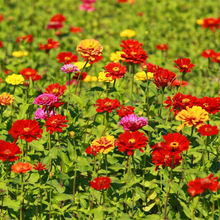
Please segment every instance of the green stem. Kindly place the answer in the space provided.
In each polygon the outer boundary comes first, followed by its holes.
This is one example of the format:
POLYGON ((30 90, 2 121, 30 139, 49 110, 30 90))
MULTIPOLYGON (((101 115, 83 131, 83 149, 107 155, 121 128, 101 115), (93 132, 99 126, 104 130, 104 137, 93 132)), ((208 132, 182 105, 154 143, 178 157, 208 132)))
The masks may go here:
POLYGON ((164 95, 165 87, 162 87, 161 100, 161 102, 159 112, 159 116, 163 115, 162 114, 163 103, 164 95))
POLYGON ((132 71, 132 75, 131 78, 132 76, 131 83, 131 88, 130 92, 131 98, 131 102, 133 105, 133 94, 134 80, 135 70, 135 66, 136 65, 132 64, 132 69, 131 67, 132 71))
POLYGON ((69 86, 68 87, 69 97, 68 98, 67 109, 69 109, 70 99, 70 94, 71 88, 70 90, 71 86, 71 73, 69 73, 68 76, 69 86))
POLYGON ((24 199, 24 176, 23 175, 25 174, 21 174, 21 196, 20 211, 20 220, 23 220, 23 213, 24 199))
POLYGON ((108 176, 108 165, 107 154, 105 154, 105 166, 106 172, 106 176, 108 176))

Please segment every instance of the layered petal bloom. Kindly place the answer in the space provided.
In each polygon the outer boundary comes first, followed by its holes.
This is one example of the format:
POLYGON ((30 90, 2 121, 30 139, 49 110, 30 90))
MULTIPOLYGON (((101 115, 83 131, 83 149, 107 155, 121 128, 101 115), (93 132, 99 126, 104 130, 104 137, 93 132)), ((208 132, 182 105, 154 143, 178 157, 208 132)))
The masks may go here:
POLYGON ((30 34, 29 35, 17 37, 16 42, 19 43, 22 41, 24 41, 28 43, 31 43, 33 40, 33 36, 34 35, 30 34))
POLYGON ((183 110, 178 113, 175 118, 175 119, 183 122, 183 124, 179 126, 177 130, 179 131, 185 126, 191 127, 194 126, 198 128, 202 125, 205 123, 203 122, 210 120, 208 112, 203 109, 199 106, 193 106, 192 108, 186 107, 186 110, 183 110))
POLYGON ((78 59, 77 55, 73 54, 70 52, 61 52, 57 55, 56 59, 58 59, 58 62, 61 63, 67 64, 71 63, 79 61, 78 60, 78 59))
POLYGON ((209 136, 216 135, 220 132, 219 131, 217 126, 213 126, 208 124, 204 125, 203 125, 199 127, 198 132, 203 136, 209 136))
POLYGON ((121 61, 125 59, 120 56, 125 53, 122 51, 116 51, 115 53, 111 53, 110 58, 111 61, 114 62, 119 63, 117 62, 121 61))
POLYGON ((54 95, 49 93, 45 93, 40 95, 36 98, 35 99, 33 103, 34 104, 46 106, 51 106, 52 104, 57 102, 58 100, 57 96, 54 95))
POLYGON ((47 119, 45 124, 46 128, 46 130, 50 132, 50 134, 54 133, 55 132, 60 132, 60 134, 63 130, 63 128, 67 127, 67 124, 66 124, 68 121, 65 116, 59 115, 53 115, 51 116, 47 119))
POLYGON ((143 127, 144 125, 145 127, 148 123, 147 119, 143 117, 139 117, 135 114, 130 114, 126 116, 125 116, 120 120, 119 124, 123 126, 124 130, 136 131, 137 130, 143 127))
POLYGON ((5 78, 6 83, 13 85, 20 85, 24 83, 24 79, 22 75, 18 74, 13 74, 8 76, 7 76, 6 80, 5 78))
POLYGON ((43 45, 41 42, 39 45, 40 50, 44 50, 48 53, 51 49, 56 49, 60 46, 59 42, 55 41, 54 42, 52 38, 49 38, 46 44, 43 45))
POLYGON ((48 85, 46 89, 45 87, 45 93, 53 94, 54 95, 58 97, 62 96, 64 93, 66 89, 66 86, 64 85, 61 86, 59 83, 55 83, 55 84, 48 85))
POLYGON ((56 113, 51 110, 49 110, 49 115, 48 117, 48 113, 46 109, 40 108, 33 114, 35 114, 35 118, 33 119, 46 119, 54 114, 56 113))
POLYGON ((14 96, 9 94, 5 92, 1 94, 0 95, 0 105, 4 106, 7 105, 11 105, 14 101, 14 96))
POLYGON ((188 58, 180 58, 174 61, 175 63, 174 67, 179 69, 180 72, 185 72, 183 73, 191 72, 191 67, 192 69, 195 65, 190 62, 192 61, 188 58))
POLYGON ((91 181, 90 182, 90 187, 91 187, 96 190, 100 191, 105 190, 109 188, 111 183, 111 179, 109 177, 101 176, 99 177, 98 177, 94 179, 91 181))
POLYGON ((0 152, 0 161, 1 159, 4 163, 4 161, 9 160, 11 162, 18 160, 21 157, 17 156, 17 155, 22 153, 20 149, 16 144, 7 142, 3 140, 0 140, 0 147, 1 145, 0 152))
POLYGON ((57 21, 55 22, 62 22, 60 23, 65 22, 66 19, 64 15, 60 14, 55 14, 57 15, 52 16, 50 20, 51 21, 55 21, 53 22, 57 21))
POLYGON ((137 33, 133 30, 129 29, 126 29, 121 32, 120 33, 120 37, 124 37, 131 38, 135 36, 136 34, 137 33))
POLYGON ((210 58, 215 57, 216 53, 215 51, 211 49, 206 49, 208 50, 204 50, 201 55, 206 58, 210 58))
POLYGON ((126 152, 128 156, 132 155, 133 154, 135 149, 139 149, 142 153, 143 152, 143 148, 145 148, 147 144, 147 137, 145 137, 143 133, 141 133, 138 131, 133 132, 127 131, 123 132, 125 133, 121 133, 116 143, 116 146, 118 146, 118 150, 124 152, 126 152))
POLYGON ((80 33, 84 30, 80 27, 70 27, 70 32, 73 33, 80 33))
POLYGON ((214 177, 213 173, 212 175, 211 173, 208 177, 202 178, 197 178, 193 180, 189 181, 188 185, 187 183, 188 188, 187 190, 189 194, 193 197, 199 194, 202 194, 205 190, 209 190, 213 192, 217 192, 217 191, 220 187, 218 180, 218 177, 214 177))
POLYGON ((202 26, 204 28, 208 28, 212 31, 213 31, 217 28, 220 28, 220 17, 216 18, 210 17, 203 19, 202 26))
POLYGON ((112 77, 113 76, 111 76, 106 72, 100 72, 98 77, 98 81, 102 82, 106 82, 109 83, 109 82, 113 83, 114 81, 112 77))
POLYGON ((123 76, 126 74, 126 70, 127 71, 125 66, 123 66, 119 63, 110 63, 105 66, 105 71, 107 74, 107 76, 111 76, 113 80, 114 79, 125 77, 123 76))
POLYGON ((109 99, 108 97, 104 99, 99 99, 95 102, 97 103, 93 105, 96 106, 97 106, 96 111, 100 113, 104 112, 108 112, 111 113, 112 111, 113 110, 118 108, 119 106, 120 108, 120 102, 116 99, 112 100, 114 99, 109 99))
POLYGON ((117 112, 119 116, 119 117, 123 117, 129 115, 130 114, 134 114, 134 111, 135 107, 129 106, 125 106, 123 104, 119 110, 117 110, 117 112))
POLYGON ((26 173, 31 170, 32 170, 32 165, 28 163, 19 162, 11 166, 11 168, 12 172, 17 173, 22 173, 22 174, 26 173))
POLYGON ((77 66, 73 64, 66 64, 61 68, 61 72, 62 71, 66 73, 72 73, 80 71, 79 70, 77 66))
POLYGON ((41 129, 39 123, 35 120, 26 119, 22 119, 20 120, 16 120, 18 121, 14 122, 11 128, 8 133, 12 135, 12 136, 16 141, 19 137, 20 139, 24 139, 28 142, 32 142, 33 140, 37 140, 42 137, 43 129, 41 129))
POLYGON ((24 68, 26 69, 22 69, 20 72, 20 74, 24 76, 26 80, 29 80, 31 77, 31 80, 36 81, 41 79, 43 77, 40 75, 38 75, 36 70, 31 68, 24 68))

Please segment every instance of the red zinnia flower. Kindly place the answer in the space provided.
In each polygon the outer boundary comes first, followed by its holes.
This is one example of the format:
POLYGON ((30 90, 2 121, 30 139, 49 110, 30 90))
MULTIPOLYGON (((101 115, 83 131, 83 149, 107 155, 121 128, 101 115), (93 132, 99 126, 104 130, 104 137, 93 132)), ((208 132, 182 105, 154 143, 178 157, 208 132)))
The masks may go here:
POLYGON ((187 150, 189 149, 189 145, 190 143, 188 139, 183 135, 179 133, 170 133, 166 135, 163 135, 163 139, 164 139, 166 143, 166 147, 170 149, 171 151, 175 152, 182 153, 182 151, 187 150))
POLYGON ((156 48, 159 50, 168 50, 168 46, 165 44, 159 44, 155 46, 157 47, 156 48))
POLYGON ((65 16, 64 16, 61 14, 57 14, 53 16, 50 20, 50 21, 57 22, 62 22, 60 23, 65 22, 66 19, 65 16))
POLYGON ((86 153, 90 155, 93 154, 94 156, 98 155, 96 154, 99 153, 100 149, 99 147, 93 146, 94 147, 88 146, 85 151, 86 153))
POLYGON ((78 58, 77 55, 73 54, 70 52, 61 52, 57 55, 56 59, 58 59, 58 62, 61 63, 68 64, 73 62, 77 62, 78 58))
POLYGON ((215 53, 213 57, 211 57, 211 61, 215 63, 220 63, 220 53, 215 53))
POLYGON ((206 124, 207 125, 203 125, 199 127, 198 132, 203 136, 209 136, 216 135, 220 132, 219 131, 217 126, 213 126, 206 124))
POLYGON ((3 46, 3 42, 1 40, 0 42, 0 48, 4 47, 3 46))
POLYGON ((218 177, 212 177, 215 175, 211 174, 207 177, 203 178, 197 178, 194 180, 189 181, 188 185, 187 183, 188 188, 187 190, 192 197, 193 197, 198 194, 202 194, 206 189, 214 192, 218 192, 217 191, 220 187, 219 183, 218 182, 218 177))
POLYGON ((123 40, 121 45, 120 43, 120 45, 123 49, 121 50, 125 53, 121 54, 121 56, 123 58, 123 62, 130 63, 138 64, 145 63, 147 58, 148 58, 147 53, 143 50, 142 46, 143 44, 133 39, 127 39, 129 40, 123 40))
POLYGON ((1 145, 0 152, 0 160, 5 161, 8 159, 11 163, 12 162, 20 158, 19 156, 15 156, 15 155, 20 154, 22 153, 20 149, 16 144, 7 142, 2 140, 0 140, 0 147, 1 145))
POLYGON ((4 15, 0 14, 0 24, 4 19, 4 15))
POLYGON ((185 72, 183 73, 191 72, 191 67, 192 69, 195 65, 190 62, 192 61, 188 58, 180 58, 178 59, 174 61, 174 62, 177 64, 173 66, 176 68, 178 68, 180 72, 185 72))
POLYGON ((49 93, 54 95, 58 97, 62 96, 65 90, 66 90, 66 86, 64 85, 62 86, 58 83, 54 83, 56 84, 47 85, 49 86, 45 89, 45 93, 49 93))
POLYGON ((136 107, 129 106, 125 106, 123 104, 119 110, 117 110, 119 117, 123 117, 129 115, 129 114, 133 114, 134 112, 134 108, 136 107))
POLYGON ((55 41, 52 41, 54 40, 50 38, 49 40, 48 38, 47 44, 43 45, 41 42, 39 45, 40 50, 44 50, 48 53, 51 49, 55 49, 59 47, 60 46, 59 42, 55 41))
POLYGON ((40 76, 41 79, 41 76, 36 73, 38 72, 34 69, 30 68, 25 68, 21 70, 20 73, 20 74, 24 76, 26 80, 29 80, 30 77, 33 81, 37 81, 36 80, 36 75, 40 76), (35 80, 33 80, 34 78, 35 80))
MULTIPOLYGON (((63 24, 60 22, 54 21, 50 21, 48 25, 47 24, 47 29, 55 29, 55 30, 59 29, 63 27, 63 24)), ((61 34, 61 32, 56 32, 56 36, 57 35, 61 34), (58 33, 60 34, 57 34, 58 33)))
POLYGON ((158 87, 163 87, 170 86, 175 79, 176 78, 176 74, 173 72, 166 69, 164 69, 158 66, 155 71, 154 74, 154 81, 153 81, 157 86, 158 87))
POLYGON ((46 169, 45 165, 40 162, 36 163, 38 164, 34 164, 34 169, 39 171, 46 170, 46 169))
POLYGON ((19 43, 23 40, 24 41, 28 42, 29 43, 33 41, 33 35, 31 34, 29 35, 18 37, 17 36, 16 42, 19 43))
POLYGON ((76 72, 72 79, 78 80, 79 77, 79 81, 80 80, 84 80, 88 74, 85 72, 79 73, 81 72, 77 72, 77 74, 76 72), (80 75, 80 79, 79 76, 79 74, 80 75))
POLYGON ((32 169, 32 165, 28 163, 18 162, 18 163, 11 166, 12 172, 19 173, 24 173, 22 174, 26 173, 32 169))
POLYGON ((92 189, 101 190, 105 190, 109 188, 111 183, 111 179, 109 177, 101 176, 96 178, 92 181, 90 181, 90 187, 94 188, 92 189))
POLYGON ((63 130, 62 128, 67 127, 67 124, 64 124, 68 122, 68 120, 66 120, 66 117, 61 115, 53 115, 49 117, 46 121, 45 126, 47 127, 46 130, 51 132, 49 133, 51 134, 58 131, 59 132, 61 133, 63 130))
POLYGON ((84 30, 80 27, 70 27, 70 32, 75 33, 80 33, 84 30))
POLYGON ((114 99, 109 99, 108 97, 104 99, 99 99, 95 102, 97 103, 93 105, 95 106, 99 106, 98 107, 96 110, 96 111, 101 113, 103 112, 107 112, 111 113, 113 109, 118 109, 116 108, 120 107, 120 102, 116 99, 112 100, 114 99))
POLYGON ((128 131, 124 131, 126 132, 120 134, 118 141, 116 142, 116 146, 118 146, 119 151, 126 152, 128 156, 132 155, 134 150, 137 149, 139 149, 142 153, 143 151, 143 149, 141 148, 145 148, 147 144, 147 137, 145 137, 143 133, 141 133, 138 131, 132 132, 128 131))
POLYGON ((182 80, 184 81, 178 80, 177 79, 175 80, 170 84, 173 86, 179 86, 183 87, 189 84, 187 83, 189 82, 182 80))
POLYGON ((206 49, 208 50, 204 50, 201 55, 206 58, 210 58, 215 56, 216 52, 215 51, 211 49, 206 49))
POLYGON ((210 28, 211 31, 213 31, 216 29, 214 28, 219 28, 220 26, 220 17, 215 19, 216 18, 209 17, 211 18, 207 18, 203 19, 203 22, 202 27, 205 28, 210 28))
POLYGON ((109 64, 105 66, 105 72, 108 73, 106 76, 111 76, 113 80, 115 79, 124 77, 124 76, 126 73, 126 67, 121 65, 120 63, 109 63, 109 64))
POLYGON ((11 128, 8 133, 12 135, 13 138, 15 138, 15 143, 18 138, 23 139, 24 139, 28 142, 32 142, 34 140, 38 140, 36 139, 41 138, 43 131, 40 127, 39 123, 35 120, 25 119, 27 120, 22 119, 20 120, 16 120, 18 121, 14 122, 11 128))

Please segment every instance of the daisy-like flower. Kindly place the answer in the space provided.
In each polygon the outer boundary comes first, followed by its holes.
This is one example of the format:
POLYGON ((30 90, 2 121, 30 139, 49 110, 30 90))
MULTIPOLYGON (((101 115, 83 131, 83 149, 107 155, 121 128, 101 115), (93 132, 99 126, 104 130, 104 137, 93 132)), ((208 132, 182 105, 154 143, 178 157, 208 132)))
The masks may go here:
POLYGON ((12 172, 17 173, 22 173, 22 174, 26 173, 31 170, 32 170, 32 165, 28 163, 19 162, 11 166, 11 168, 12 172))
POLYGON ((73 64, 66 64, 61 68, 61 72, 62 71, 66 73, 73 73, 79 71, 79 69, 77 68, 78 67, 73 64))
POLYGON ((120 102, 116 99, 112 100, 114 99, 109 99, 108 97, 104 99, 99 99, 95 102, 97 103, 93 105, 96 106, 97 106, 99 107, 95 110, 100 113, 104 112, 108 112, 111 113, 112 111, 113 110, 118 108, 119 106, 120 108, 120 102))
POLYGON ((91 64, 95 62, 98 62, 101 58, 102 60, 102 54, 103 48, 99 41, 98 41, 94 39, 85 39, 87 40, 83 40, 78 44, 76 49, 81 55, 85 60, 85 61, 89 61, 91 64))
POLYGON ((204 125, 203 125, 199 127, 198 132, 203 136, 209 136, 216 135, 220 132, 219 131, 217 126, 213 126, 208 124, 204 125))
POLYGON ((15 156, 22 153, 20 149, 16 144, 7 142, 3 140, 0 140, 0 147, 1 145, 0 152, 0 161, 1 159, 4 163, 4 161, 9 160, 11 162, 12 162, 19 159, 21 157, 17 156, 15 156))
POLYGON ((28 35, 19 37, 17 37, 16 42, 19 43, 22 41, 24 41, 28 43, 31 43, 33 40, 33 35, 31 34, 28 35))
POLYGON ((208 50, 204 50, 201 55, 206 58, 210 58, 215 57, 216 53, 215 51, 211 49, 206 49, 208 50))
POLYGON ((191 72, 191 67, 192 69, 195 65, 190 62, 192 61, 188 58, 180 58, 174 61, 175 63, 174 67, 179 69, 180 72, 185 72, 183 73, 191 72))
POLYGON ((147 119, 143 117, 139 117, 135 114, 130 114, 126 116, 125 116, 120 120, 119 124, 123 126, 124 130, 136 131, 137 130, 143 127, 144 125, 145 127, 148 123, 147 119))
POLYGON ((128 156, 132 155, 133 154, 135 149, 139 149, 142 153, 143 152, 143 148, 145 148, 147 144, 147 137, 145 137, 143 133, 141 133, 138 131, 133 132, 127 131, 123 132, 125 133, 120 134, 120 135, 116 143, 116 146, 118 146, 118 150, 124 152, 126 152, 128 156))
POLYGON ((55 84, 48 85, 46 89, 45 87, 45 93, 49 93, 54 95, 58 97, 62 96, 64 93, 66 89, 66 86, 64 85, 61 86, 59 83, 55 83, 55 84))
POLYGON ((114 81, 111 75, 110 77, 109 74, 106 72, 100 72, 98 77, 98 81, 103 82, 108 82, 113 83, 114 81))
POLYGON ((52 38, 49 38, 46 44, 44 46, 41 42, 39 45, 40 50, 44 50, 48 53, 51 49, 56 49, 60 46, 59 42, 55 41, 54 42, 52 38))
POLYGON ((46 130, 50 132, 50 134, 54 133, 55 132, 60 132, 60 134, 63 130, 63 128, 67 127, 67 124, 66 124, 68 121, 65 116, 59 115, 53 115, 51 116, 47 119, 45 124, 46 128, 46 130))
POLYGON ((177 130, 178 131, 182 130, 185 126, 191 127, 194 126, 198 128, 202 125, 205 123, 203 122, 210 120, 208 112, 203 109, 199 106, 193 106, 192 108, 186 107, 186 110, 183 110, 178 113, 175 118, 175 119, 183 122, 183 124, 178 127, 177 130))
POLYGON ((161 50, 164 51, 168 50, 168 46, 165 44, 160 44, 156 45, 157 50, 161 50))
POLYGON ((125 53, 122 51, 116 51, 115 53, 111 53, 110 58, 111 61, 114 62, 118 63, 118 62, 123 60, 124 59, 120 56, 125 53))
POLYGON ((9 94, 5 92, 1 94, 0 95, 0 105, 2 105, 3 106, 12 104, 14 100, 14 96, 9 94))
POLYGON ((38 75, 36 70, 31 68, 24 68, 26 69, 22 69, 20 72, 20 74, 24 76, 26 80, 30 80, 28 79, 31 78, 31 80, 36 81, 41 79, 43 77, 40 75, 38 75))
POLYGON ((137 33, 133 30, 129 29, 126 29, 121 32, 120 33, 120 37, 124 37, 131 38, 135 36, 136 34, 137 33))
POLYGON ((28 56, 28 52, 26 51, 13 51, 12 54, 13 57, 17 57, 17 58, 25 56, 28 56))
POLYGON ((111 183, 111 179, 109 177, 101 176, 94 179, 95 180, 90 181, 90 187, 96 190, 100 191, 105 190, 109 188, 111 183))
POLYGON ((129 115, 130 114, 134 114, 134 111, 135 107, 129 106, 125 106, 123 104, 119 110, 117 110, 117 112, 119 116, 119 117, 123 117, 129 115))
POLYGON ((210 17, 203 19, 202 26, 204 28, 208 28, 212 31, 215 31, 215 29, 220 27, 220 17, 216 18, 210 17))
POLYGON ((80 33, 84 30, 80 27, 70 27, 70 32, 73 33, 80 33))
POLYGON ((41 171, 46 170, 46 166, 40 162, 39 161, 36 165, 35 163, 33 168, 36 170, 41 171))
POLYGON ((75 62, 77 62, 78 58, 77 55, 73 54, 70 52, 61 52, 57 55, 56 59, 58 59, 58 62, 61 63, 67 64, 75 62))
POLYGON ((45 93, 40 95, 36 98, 35 99, 33 103, 34 104, 46 106, 48 106, 52 105, 52 104, 57 102, 58 100, 57 96, 54 95, 49 93, 45 93))
POLYGON ((43 129, 41 129, 39 123, 35 120, 26 119, 22 119, 14 122, 11 128, 8 133, 8 134, 12 135, 12 136, 16 141, 19 137, 20 139, 24 139, 28 142, 32 142, 33 140, 37 140, 42 137, 43 129))
POLYGON ((209 190, 213 192, 217 192, 217 191, 220 187, 219 183, 218 182, 218 177, 214 177, 213 173, 212 175, 211 173, 208 177, 202 178, 197 178, 194 180, 189 181, 188 185, 187 183, 188 188, 187 190, 189 194, 193 197, 199 194, 202 194, 205 190, 209 190))
POLYGON ((123 66, 119 63, 110 63, 105 66, 105 71, 108 75, 109 76, 113 77, 111 78, 114 79, 125 77, 123 76, 126 74, 126 70, 127 71, 125 66, 123 66))
POLYGON ((6 80, 5 78, 6 83, 13 85, 20 85, 24 83, 24 79, 22 75, 18 74, 13 74, 8 76, 7 76, 6 80))

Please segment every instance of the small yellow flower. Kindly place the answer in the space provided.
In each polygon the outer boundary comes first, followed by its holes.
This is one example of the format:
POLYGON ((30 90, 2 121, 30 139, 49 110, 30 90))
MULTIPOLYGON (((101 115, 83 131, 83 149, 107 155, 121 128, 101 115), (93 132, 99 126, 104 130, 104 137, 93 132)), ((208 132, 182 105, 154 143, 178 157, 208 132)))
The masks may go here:
POLYGON ((11 74, 13 75, 9 75, 5 80, 8 84, 15 85, 19 85, 24 83, 24 79, 22 75, 18 74, 11 74))
POLYGON ((153 73, 149 72, 147 73, 143 71, 136 73, 134 77, 136 80, 145 81, 147 81, 149 78, 149 80, 153 78, 153 73))
MULTIPOLYGON (((81 70, 84 66, 86 62, 77 62, 73 64, 78 67, 79 70, 81 70)), ((91 66, 88 62, 85 67, 86 68, 90 66, 91 66)))
POLYGON ((153 77, 154 75, 154 73, 150 72, 147 72, 147 76, 150 81, 153 77))
POLYGON ((99 80, 98 79, 96 76, 92 76, 91 81, 95 82, 99 80))
POLYGON ((203 19, 197 19, 196 22, 198 25, 203 25, 204 22, 203 19))
POLYGON ((108 74, 104 72, 100 72, 98 77, 98 81, 101 82, 109 82, 113 83, 114 81, 111 76, 105 76, 108 74))
POLYGON ((14 51, 13 53, 12 51, 12 56, 20 58, 19 57, 27 56, 28 54, 28 52, 26 51, 14 51))
POLYGON ((191 127, 194 126, 198 128, 199 127, 205 123, 203 122, 210 120, 208 112, 203 109, 199 106, 193 106, 192 108, 186 107, 186 110, 183 110, 178 113, 175 118, 175 119, 183 122, 183 124, 178 127, 177 130, 179 132, 185 126, 191 127))
POLYGON ((136 34, 136 32, 135 31, 130 29, 127 29, 121 32, 120 33, 120 37, 124 37, 131 38, 135 36, 136 34))
POLYGON ((9 104, 13 103, 14 99, 14 96, 9 94, 5 92, 1 94, 0 97, 0 105, 6 106, 4 105, 11 105, 9 104))
POLYGON ((120 56, 125 53, 122 51, 116 51, 115 53, 111 53, 110 58, 110 60, 114 62, 118 62, 122 60, 123 60, 125 59, 120 56))
POLYGON ((87 75, 83 81, 88 82, 96 82, 98 79, 96 76, 88 75, 87 75))
POLYGON ((100 153, 106 154, 113 150, 115 147, 115 141, 116 141, 115 137, 110 135, 105 135, 107 136, 104 136, 100 138, 98 138, 92 141, 91 145, 90 143, 91 148, 93 148, 98 149, 100 153))

